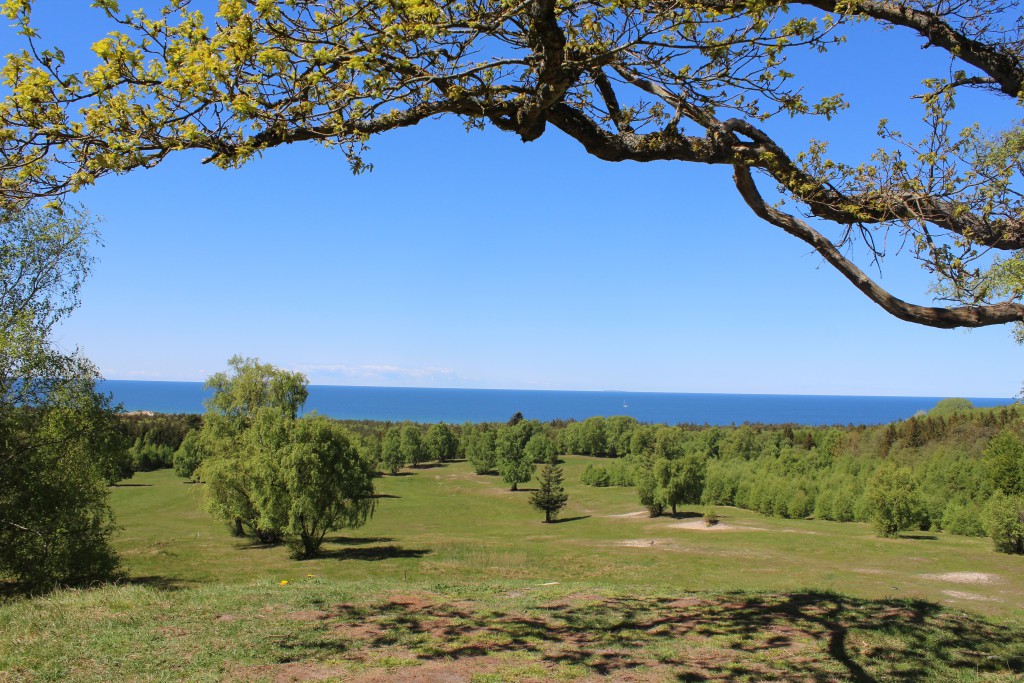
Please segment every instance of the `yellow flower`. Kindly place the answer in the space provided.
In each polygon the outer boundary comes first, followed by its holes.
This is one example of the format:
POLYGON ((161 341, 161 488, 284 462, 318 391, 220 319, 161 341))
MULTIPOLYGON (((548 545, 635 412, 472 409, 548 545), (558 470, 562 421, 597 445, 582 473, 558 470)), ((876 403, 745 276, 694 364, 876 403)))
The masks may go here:
POLYGON ((307 573, 306 578, 314 578, 314 574, 308 574, 307 573))
POLYGON ((288 581, 286 580, 281 580, 279 584, 283 586, 288 584, 288 581))

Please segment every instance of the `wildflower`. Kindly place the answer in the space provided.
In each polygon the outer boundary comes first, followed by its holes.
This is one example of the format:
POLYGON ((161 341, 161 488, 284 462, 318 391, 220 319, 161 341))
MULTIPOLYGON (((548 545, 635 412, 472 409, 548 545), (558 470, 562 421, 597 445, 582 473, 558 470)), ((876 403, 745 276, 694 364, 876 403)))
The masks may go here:
POLYGON ((280 583, 280 585, 284 586, 288 584, 288 581, 286 580, 281 580, 280 583))

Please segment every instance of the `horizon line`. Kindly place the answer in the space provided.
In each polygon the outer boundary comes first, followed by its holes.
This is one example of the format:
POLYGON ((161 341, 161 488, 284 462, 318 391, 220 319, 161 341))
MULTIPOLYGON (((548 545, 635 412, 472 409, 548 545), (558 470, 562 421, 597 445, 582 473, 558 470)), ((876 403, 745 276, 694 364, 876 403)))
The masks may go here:
MULTIPOLYGON (((436 387, 389 385, 327 384, 319 384, 309 383, 309 387, 335 387, 361 389, 393 389, 459 391, 514 391, 548 393, 562 392, 583 393, 649 394, 686 395, 786 397, 784 396, 821 397, 886 398, 942 399, 951 398, 998 400, 1015 401, 1016 397, 947 395, 943 396, 935 396, 900 394, 854 394, 832 393, 825 394, 807 393, 735 392, 692 391, 642 390, 607 389, 535 389, 513 388, 463 387, 436 387)), ((99 381, 134 382, 150 382, 184 384, 205 384, 202 380, 129 379, 102 377, 99 381)))

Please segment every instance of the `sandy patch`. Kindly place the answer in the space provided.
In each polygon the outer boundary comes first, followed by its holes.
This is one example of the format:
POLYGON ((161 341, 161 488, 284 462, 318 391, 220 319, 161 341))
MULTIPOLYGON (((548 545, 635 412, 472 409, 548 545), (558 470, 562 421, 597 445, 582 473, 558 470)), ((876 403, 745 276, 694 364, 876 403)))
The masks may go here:
POLYGON ((976 601, 993 601, 996 599, 968 592, 944 590, 942 593, 952 598, 976 601))
POLYGON ((694 519, 686 521, 674 523, 667 525, 671 528, 675 528, 702 531, 766 531, 767 529, 757 527, 735 526, 720 522, 710 526, 702 519, 694 519))
POLYGON ((674 609, 691 609, 698 606, 709 604, 709 601, 705 598, 694 596, 678 598, 668 603, 667 607, 674 609))
POLYGON ((972 572, 952 572, 954 573, 936 574, 924 574, 920 575, 921 578, 967 584, 989 584, 999 580, 998 575, 984 573, 972 572))
POLYGON ((647 548, 667 545, 667 541, 656 539, 629 539, 615 542, 614 545, 622 547, 628 547, 647 548))
POLYGON ((328 619, 331 615, 330 613, 318 610, 302 610, 286 613, 283 618, 296 621, 322 621, 328 619))
POLYGON ((650 517, 650 514, 646 511, 635 511, 637 512, 623 513, 621 514, 607 515, 604 517, 613 518, 635 518, 650 517))
POLYGON ((886 573, 884 570, 877 569, 861 568, 857 568, 852 570, 854 573, 872 575, 878 575, 886 573))

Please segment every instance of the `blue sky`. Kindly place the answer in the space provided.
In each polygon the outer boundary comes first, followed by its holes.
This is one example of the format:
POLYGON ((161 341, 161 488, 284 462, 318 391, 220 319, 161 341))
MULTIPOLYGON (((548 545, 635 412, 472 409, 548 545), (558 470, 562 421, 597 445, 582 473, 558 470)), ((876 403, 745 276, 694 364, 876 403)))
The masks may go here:
MULTIPOLYGON (((447 119, 388 134, 370 142, 374 173, 352 177, 341 153, 300 145, 270 151, 240 171, 224 171, 200 165, 198 153, 176 155, 157 168, 101 181, 75 198, 99 217, 105 244, 79 310, 60 329, 62 345, 81 347, 109 379, 203 380, 237 353, 305 372, 315 384, 702 392, 960 396, 1012 396, 1024 377, 1008 328, 947 332, 910 325, 886 315, 799 242, 755 218, 737 197, 726 169, 667 164, 609 164, 586 156, 578 145, 553 130, 533 144, 493 131, 466 133, 457 121, 447 119)), ((882 116, 917 117, 905 94, 920 78, 913 68, 929 56, 912 41, 905 51, 842 51, 829 58, 829 86, 840 80, 855 106, 830 127, 784 124, 772 129, 784 137, 826 132, 855 161, 873 144, 868 135, 882 116), (884 97, 890 90, 904 93, 894 108, 884 97)), ((912 301, 928 301, 926 273, 901 258, 884 267, 881 282, 912 301)), ((52 35, 86 44, 95 39, 66 17, 51 27, 52 35)), ((967 118, 980 116, 983 100, 960 111, 967 118)))

